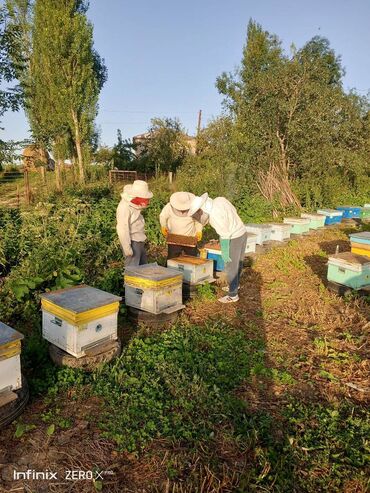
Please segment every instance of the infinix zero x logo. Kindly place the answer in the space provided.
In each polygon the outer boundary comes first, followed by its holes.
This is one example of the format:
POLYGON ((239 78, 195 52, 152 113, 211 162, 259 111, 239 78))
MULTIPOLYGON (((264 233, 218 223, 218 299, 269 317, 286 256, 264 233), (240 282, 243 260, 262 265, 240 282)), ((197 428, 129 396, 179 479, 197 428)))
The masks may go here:
POLYGON ((58 479, 57 472, 50 471, 48 470, 42 471, 38 471, 29 469, 29 470, 23 472, 19 471, 13 471, 13 479, 16 480, 56 480, 58 479))
MULTIPOLYGON (((79 470, 65 470, 63 479, 68 481, 91 480, 95 481, 99 480, 103 480, 103 476, 110 476, 115 473, 112 471, 95 471, 87 470, 89 471, 79 470)), ((59 479, 57 472, 48 470, 42 471, 38 471, 31 469, 23 472, 19 471, 13 471, 13 480, 33 480, 50 481, 59 479)))

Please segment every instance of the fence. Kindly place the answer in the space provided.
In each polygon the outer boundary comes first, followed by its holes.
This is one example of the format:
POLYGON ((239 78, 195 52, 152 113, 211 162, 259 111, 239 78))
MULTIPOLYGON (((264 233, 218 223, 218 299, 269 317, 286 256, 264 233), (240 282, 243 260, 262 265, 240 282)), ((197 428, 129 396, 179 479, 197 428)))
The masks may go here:
POLYGON ((153 173, 138 173, 137 171, 115 170, 109 170, 109 181, 112 185, 117 182, 131 182, 135 180, 143 180, 147 181, 149 179, 154 177, 156 175, 153 173))

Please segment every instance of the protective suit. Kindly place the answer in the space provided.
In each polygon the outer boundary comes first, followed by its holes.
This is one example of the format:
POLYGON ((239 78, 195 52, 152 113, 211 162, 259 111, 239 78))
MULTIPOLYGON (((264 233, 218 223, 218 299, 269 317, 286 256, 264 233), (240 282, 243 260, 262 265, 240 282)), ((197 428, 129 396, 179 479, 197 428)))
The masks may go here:
POLYGON ((145 247, 146 236, 145 231, 145 221, 141 211, 147 207, 153 195, 149 190, 148 184, 145 181, 137 180, 131 185, 126 185, 121 196, 121 200, 116 211, 117 224, 116 228, 125 258, 125 265, 141 265, 147 263, 147 259, 145 247))

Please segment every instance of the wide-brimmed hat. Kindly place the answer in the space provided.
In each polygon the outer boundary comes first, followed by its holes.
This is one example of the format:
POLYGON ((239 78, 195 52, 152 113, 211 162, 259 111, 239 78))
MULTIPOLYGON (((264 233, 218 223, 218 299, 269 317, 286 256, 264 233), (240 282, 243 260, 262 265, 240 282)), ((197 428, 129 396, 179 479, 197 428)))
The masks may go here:
POLYGON ((149 189, 148 183, 142 180, 136 180, 132 183, 134 184, 126 185, 123 190, 123 192, 133 197, 136 197, 145 198, 149 199, 153 197, 153 194, 149 189))
POLYGON ((170 203, 173 208, 180 211, 186 211, 190 208, 192 201, 197 197, 193 194, 188 192, 176 192, 171 195, 170 199, 170 203))
POLYGON ((208 193, 205 193, 200 196, 198 196, 194 198, 189 209, 188 216, 192 216, 193 215, 204 205, 208 198, 208 193))

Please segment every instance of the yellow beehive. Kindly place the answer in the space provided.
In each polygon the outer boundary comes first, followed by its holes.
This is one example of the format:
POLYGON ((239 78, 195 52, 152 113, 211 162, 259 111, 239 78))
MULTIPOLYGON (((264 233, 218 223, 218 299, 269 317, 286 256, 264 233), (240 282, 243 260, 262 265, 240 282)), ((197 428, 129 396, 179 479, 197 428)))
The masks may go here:
POLYGON ((126 268, 124 280, 125 286, 125 305, 138 309, 149 312, 154 314, 174 312, 183 308, 182 299, 182 287, 183 277, 182 273, 176 270, 160 266, 156 263, 137 266, 130 266, 126 268))
POLYGON ((21 341, 24 336, 8 326, 0 322, 0 393, 5 392, 14 391, 20 389, 22 385, 21 368, 20 358, 21 350, 21 341))
POLYGON ((70 288, 55 291, 42 295, 43 329, 43 337, 51 343, 70 354, 78 358, 86 355, 86 351, 105 342, 117 339, 117 317, 121 298, 90 286, 81 285, 70 288))

